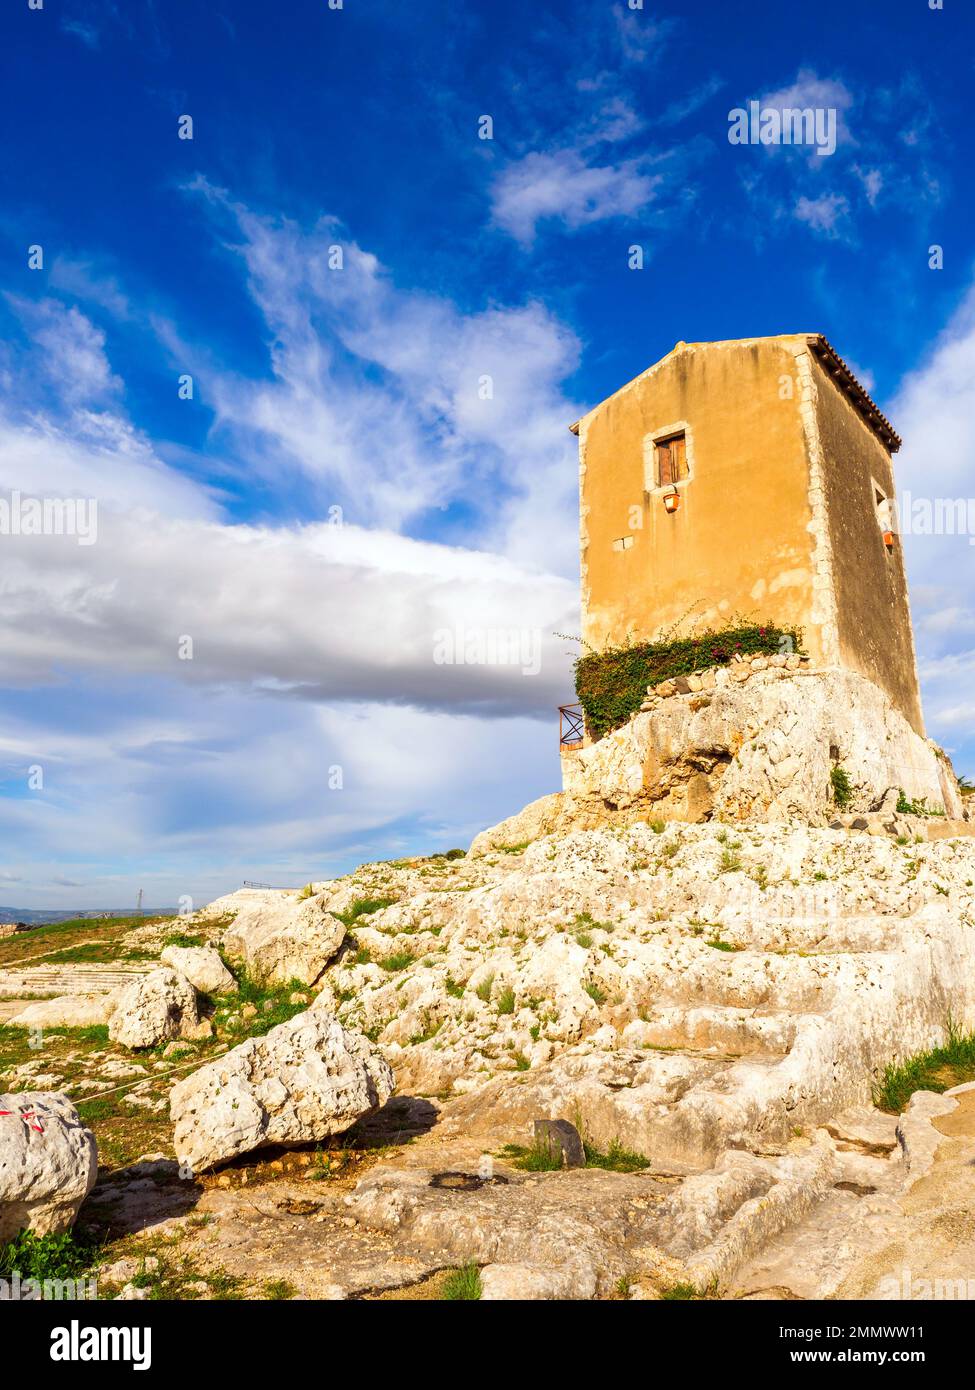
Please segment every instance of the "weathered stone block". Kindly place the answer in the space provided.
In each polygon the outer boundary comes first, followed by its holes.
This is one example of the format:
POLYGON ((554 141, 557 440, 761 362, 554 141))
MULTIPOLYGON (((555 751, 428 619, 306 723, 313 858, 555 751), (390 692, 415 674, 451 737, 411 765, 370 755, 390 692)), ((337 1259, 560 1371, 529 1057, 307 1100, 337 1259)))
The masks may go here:
POLYGON ((583 1141, 576 1127, 565 1119, 536 1119, 533 1124, 535 1143, 547 1146, 555 1154, 561 1155, 563 1167, 572 1168, 583 1168, 587 1165, 583 1141))

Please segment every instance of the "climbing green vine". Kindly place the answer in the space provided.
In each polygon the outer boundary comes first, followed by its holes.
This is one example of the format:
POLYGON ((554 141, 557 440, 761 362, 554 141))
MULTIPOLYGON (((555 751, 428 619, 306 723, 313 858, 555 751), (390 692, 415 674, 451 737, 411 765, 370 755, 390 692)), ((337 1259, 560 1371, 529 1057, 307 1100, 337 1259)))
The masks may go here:
POLYGON ((575 680, 577 697, 584 710, 587 728, 592 738, 597 739, 626 723, 640 708, 649 686, 703 669, 730 663, 737 654, 744 658, 759 655, 791 654, 802 651, 802 630, 797 628, 784 628, 771 624, 739 624, 719 629, 709 629, 694 636, 606 649, 602 652, 586 652, 575 662, 575 680))

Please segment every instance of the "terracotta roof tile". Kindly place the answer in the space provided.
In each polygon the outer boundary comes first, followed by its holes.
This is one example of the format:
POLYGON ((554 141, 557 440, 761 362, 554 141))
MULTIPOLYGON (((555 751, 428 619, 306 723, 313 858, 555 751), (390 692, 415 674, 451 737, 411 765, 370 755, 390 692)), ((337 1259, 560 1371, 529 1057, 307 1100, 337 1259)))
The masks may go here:
POLYGON ((897 452, 903 443, 891 424, 856 377, 851 369, 823 334, 813 334, 808 337, 808 343, 826 369, 836 380, 838 385, 849 394, 854 405, 891 453, 897 452))

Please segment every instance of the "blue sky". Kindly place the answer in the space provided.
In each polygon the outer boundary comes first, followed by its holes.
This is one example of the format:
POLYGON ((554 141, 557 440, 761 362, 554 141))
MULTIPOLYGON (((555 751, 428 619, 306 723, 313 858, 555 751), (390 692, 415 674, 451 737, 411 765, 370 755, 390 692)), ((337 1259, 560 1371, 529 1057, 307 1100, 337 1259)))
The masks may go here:
MULTIPOLYGON (((362 859, 448 847, 559 784, 553 706, 571 695, 571 646, 551 634, 577 630, 575 418, 679 341, 822 330, 853 365, 905 438, 897 476, 913 496, 963 498, 972 493, 975 399, 971 146, 974 15, 960 0, 790 6, 693 0, 630 7, 629 0, 348 0, 336 11, 326 1, 122 0, 9 0, 0 19, 5 134, 0 183, 0 491, 98 499, 97 544, 64 537, 0 538, 0 902, 50 907, 206 898, 251 878, 285 884, 339 872, 362 859), (840 117, 836 153, 729 145, 728 112, 754 99, 769 105, 829 105, 840 117), (541 637, 538 661, 441 664, 433 655, 437 635, 517 626, 541 637), (644 269, 628 269, 630 246, 644 248, 644 269), (28 268, 28 247, 43 247, 43 268, 28 268), (928 266, 933 244, 944 247, 944 269, 928 266)), ((929 729, 973 773, 974 547, 965 536, 905 537, 929 729)))

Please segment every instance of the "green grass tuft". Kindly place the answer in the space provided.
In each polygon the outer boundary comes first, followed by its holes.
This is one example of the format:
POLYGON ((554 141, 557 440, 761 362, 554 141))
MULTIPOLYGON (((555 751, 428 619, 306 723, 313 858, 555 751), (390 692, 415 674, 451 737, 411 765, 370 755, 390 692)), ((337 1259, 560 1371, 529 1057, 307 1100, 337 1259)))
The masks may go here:
POLYGON ((389 897, 381 898, 363 898, 354 900, 347 910, 343 912, 332 911, 332 915, 347 927, 351 927, 361 917, 370 915, 394 904, 398 899, 389 897))
POLYGON ((97 1097, 78 1103, 76 1107, 79 1118, 83 1124, 89 1127, 99 1122, 114 1118, 123 1112, 118 1095, 107 1097, 97 1097))
POLYGON ((440 1301, 476 1301, 481 1299, 482 1291, 480 1269, 473 1263, 449 1272, 441 1286, 440 1301))
POLYGON ((169 934, 164 938, 163 947, 194 948, 206 945, 206 940, 203 936, 177 931, 169 934))
POLYGON ((563 1165, 560 1149, 543 1139, 535 1139, 530 1146, 510 1144, 504 1146, 500 1151, 500 1156, 506 1159, 515 1167, 525 1171, 536 1172, 561 1171, 563 1165))
POLYGON ((661 1301, 683 1301, 698 1300, 701 1296, 695 1285, 685 1282, 679 1282, 660 1292, 661 1301))
POLYGON ((309 1008, 307 1002, 292 1003, 291 994, 306 992, 307 988, 300 980, 293 979, 284 984, 265 985, 253 979, 244 969, 237 966, 238 993, 220 1000, 216 1017, 219 1022, 223 1016, 235 1015, 240 1018, 239 1009, 246 1004, 252 1004, 258 1011, 255 1016, 247 1020, 241 1020, 240 1030, 247 1036, 260 1036, 309 1008))
POLYGON ((297 1293, 296 1286, 284 1279, 266 1281, 263 1287, 264 1299, 271 1301, 284 1301, 293 1299, 297 1293))
POLYGON ((390 955, 379 962, 383 969, 391 973, 395 973, 407 968, 414 963, 415 958, 410 952, 402 951, 390 955))
POLYGON ((628 1173, 642 1171, 651 1166, 651 1160, 640 1154, 623 1146, 617 1139, 613 1139, 605 1152, 601 1151, 589 1141, 583 1141, 587 1167, 605 1169, 618 1172, 628 1173))
POLYGON ((83 1043, 93 1043, 103 1047, 108 1045, 109 1041, 108 1024, 88 1025, 79 1028, 58 1030, 75 1041, 83 1043))
POLYGON ((900 1063, 892 1063, 886 1068, 881 1081, 874 1091, 874 1104, 880 1109, 896 1114, 902 1111, 915 1091, 924 1090, 940 1093, 964 1082, 975 1080, 975 1032, 964 1035, 958 1033, 953 1023, 949 1019, 947 1042, 941 1047, 915 1054, 900 1063))

